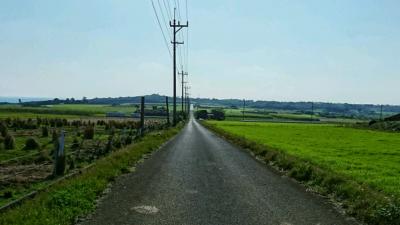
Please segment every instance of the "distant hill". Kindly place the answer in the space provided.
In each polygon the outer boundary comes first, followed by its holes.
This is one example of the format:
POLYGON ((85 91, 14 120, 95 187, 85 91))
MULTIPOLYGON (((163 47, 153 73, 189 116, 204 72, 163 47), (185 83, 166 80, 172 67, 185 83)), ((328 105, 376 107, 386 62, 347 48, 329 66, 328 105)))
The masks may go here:
POLYGON ((0 95, 0 103, 19 103, 19 99, 20 100, 23 102, 42 101, 49 100, 49 98, 45 98, 25 97, 1 97, 0 95))
MULTIPOLYGON (((329 103, 323 102, 317 102, 313 103, 309 102, 290 102, 268 101, 260 101, 246 100, 246 107, 260 109, 277 110, 284 110, 301 113, 311 113, 312 104, 314 104, 314 111, 326 117, 344 116, 349 117, 379 118, 380 114, 380 105, 366 104, 329 103)), ((58 104, 118 104, 139 104, 141 96, 136 96, 134 97, 100 98, 87 99, 77 100, 72 98, 68 99, 56 99, 45 101, 37 101, 24 103, 25 106, 34 106, 58 104)), ((197 98, 191 98, 191 102, 195 105, 214 107, 233 108, 242 108, 243 104, 243 100, 237 99, 219 99, 197 98)), ((165 96, 155 94, 145 96, 146 103, 160 104, 165 102, 165 96)), ((384 105, 383 107, 384 117, 400 113, 400 106, 392 105, 384 105)), ((182 102, 179 97, 176 102, 182 102)), ((171 97, 169 102, 172 102, 171 97)))

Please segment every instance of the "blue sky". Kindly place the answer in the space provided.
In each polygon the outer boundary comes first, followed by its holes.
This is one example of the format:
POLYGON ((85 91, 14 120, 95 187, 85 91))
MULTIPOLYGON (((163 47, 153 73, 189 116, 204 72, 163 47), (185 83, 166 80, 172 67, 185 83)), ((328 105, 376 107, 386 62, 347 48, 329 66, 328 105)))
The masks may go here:
MULTIPOLYGON (((320 101, 335 102, 400 104, 400 12, 400 2, 396 0, 363 0, 340 0, 270 1, 208 0, 196 1, 188 0, 190 21, 189 38, 189 68, 192 96, 197 97, 236 98, 288 101, 320 101)), ((127 0, 71 0, 65 1, 43 0, 2 0, 0 10, 0 96, 71 97, 88 97, 129 96, 156 93, 172 95, 172 67, 170 58, 155 18, 150 0, 137 1, 127 0)), ((185 3, 181 0, 182 12, 185 3)))

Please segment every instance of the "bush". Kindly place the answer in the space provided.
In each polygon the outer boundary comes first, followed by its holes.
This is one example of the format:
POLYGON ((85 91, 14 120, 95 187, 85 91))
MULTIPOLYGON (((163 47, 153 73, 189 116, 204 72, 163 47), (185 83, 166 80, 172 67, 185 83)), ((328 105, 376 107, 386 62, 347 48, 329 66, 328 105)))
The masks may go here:
POLYGON ((93 139, 94 137, 94 135, 95 131, 93 126, 89 125, 90 126, 86 126, 86 127, 83 134, 84 139, 93 139))
POLYGON ((223 109, 214 109, 211 111, 212 115, 212 119, 217 120, 225 120, 225 113, 223 109))
POLYGON ((200 110, 195 113, 196 115, 196 119, 208 119, 208 114, 207 110, 200 110))
POLYGON ((41 151, 37 157, 34 161, 36 163, 40 163, 47 162, 51 161, 51 158, 48 152, 46 151, 41 151))
POLYGON ((133 137, 128 135, 129 136, 125 136, 124 139, 124 145, 128 145, 132 144, 133 140, 133 137))
POLYGON ((4 145, 5 149, 10 150, 14 149, 15 147, 15 140, 13 136, 9 134, 7 134, 4 139, 4 145))
POLYGON ((79 148, 80 146, 79 142, 77 138, 74 138, 73 142, 71 146, 72 149, 75 150, 79 148))
POLYGON ((47 126, 43 126, 42 129, 42 137, 48 137, 49 135, 49 131, 47 126))
POLYGON ((122 147, 122 141, 120 136, 116 136, 113 140, 113 146, 118 149, 122 147))
POLYGON ((6 125, 2 122, 0 124, 0 133, 2 137, 6 137, 8 133, 8 130, 6 125))
POLYGON ((0 136, 0 150, 4 149, 3 148, 4 138, 0 136))
POLYGON ((34 138, 31 137, 26 140, 24 149, 26 150, 30 150, 39 149, 40 147, 40 145, 38 141, 34 138))
POLYGON ((54 143, 58 141, 58 136, 59 138, 58 133, 56 130, 53 130, 52 133, 52 142, 54 143))

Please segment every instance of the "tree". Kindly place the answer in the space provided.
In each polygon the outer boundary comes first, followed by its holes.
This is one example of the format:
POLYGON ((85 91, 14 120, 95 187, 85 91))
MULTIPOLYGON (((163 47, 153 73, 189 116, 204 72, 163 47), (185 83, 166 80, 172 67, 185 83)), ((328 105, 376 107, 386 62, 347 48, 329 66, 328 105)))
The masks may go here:
POLYGON ((211 111, 212 115, 212 119, 219 120, 225 120, 225 113, 223 109, 214 109, 211 111))
POLYGON ((196 119, 208 119, 208 114, 207 110, 200 110, 195 113, 196 115, 196 119))

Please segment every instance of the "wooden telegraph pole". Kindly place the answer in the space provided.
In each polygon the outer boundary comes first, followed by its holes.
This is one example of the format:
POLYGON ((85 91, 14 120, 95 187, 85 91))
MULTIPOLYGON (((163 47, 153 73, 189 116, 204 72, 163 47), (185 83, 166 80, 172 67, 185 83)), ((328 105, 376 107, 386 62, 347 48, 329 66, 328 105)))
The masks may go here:
POLYGON ((247 100, 243 99, 243 109, 242 113, 243 115, 243 119, 242 119, 244 122, 245 118, 245 113, 246 105, 246 101, 247 100))
POLYGON ((174 10, 174 18, 172 22, 170 20, 170 27, 174 28, 173 29, 173 42, 172 40, 173 48, 173 125, 175 126, 177 122, 176 107, 176 46, 179 44, 184 44, 184 42, 177 42, 176 40, 176 36, 181 29, 188 26, 189 25, 188 20, 186 24, 180 24, 180 21, 176 21, 176 7, 174 10))
POLYGON ((183 70, 182 68, 182 72, 179 73, 180 76, 181 74, 182 80, 182 85, 181 83, 182 89, 182 98, 181 102, 182 106, 182 113, 186 112, 185 111, 185 109, 183 108, 185 108, 184 104, 185 106, 185 93, 184 95, 185 84, 188 82, 185 82, 185 78, 183 77, 188 76, 188 73, 183 71, 183 70))
POLYGON ((144 130, 145 126, 144 128, 144 122, 145 106, 145 97, 141 97, 141 105, 140 120, 140 135, 143 136, 144 130))
POLYGON ((166 105, 167 119, 167 124, 170 125, 170 120, 169 111, 169 107, 168 96, 166 96, 166 105))

